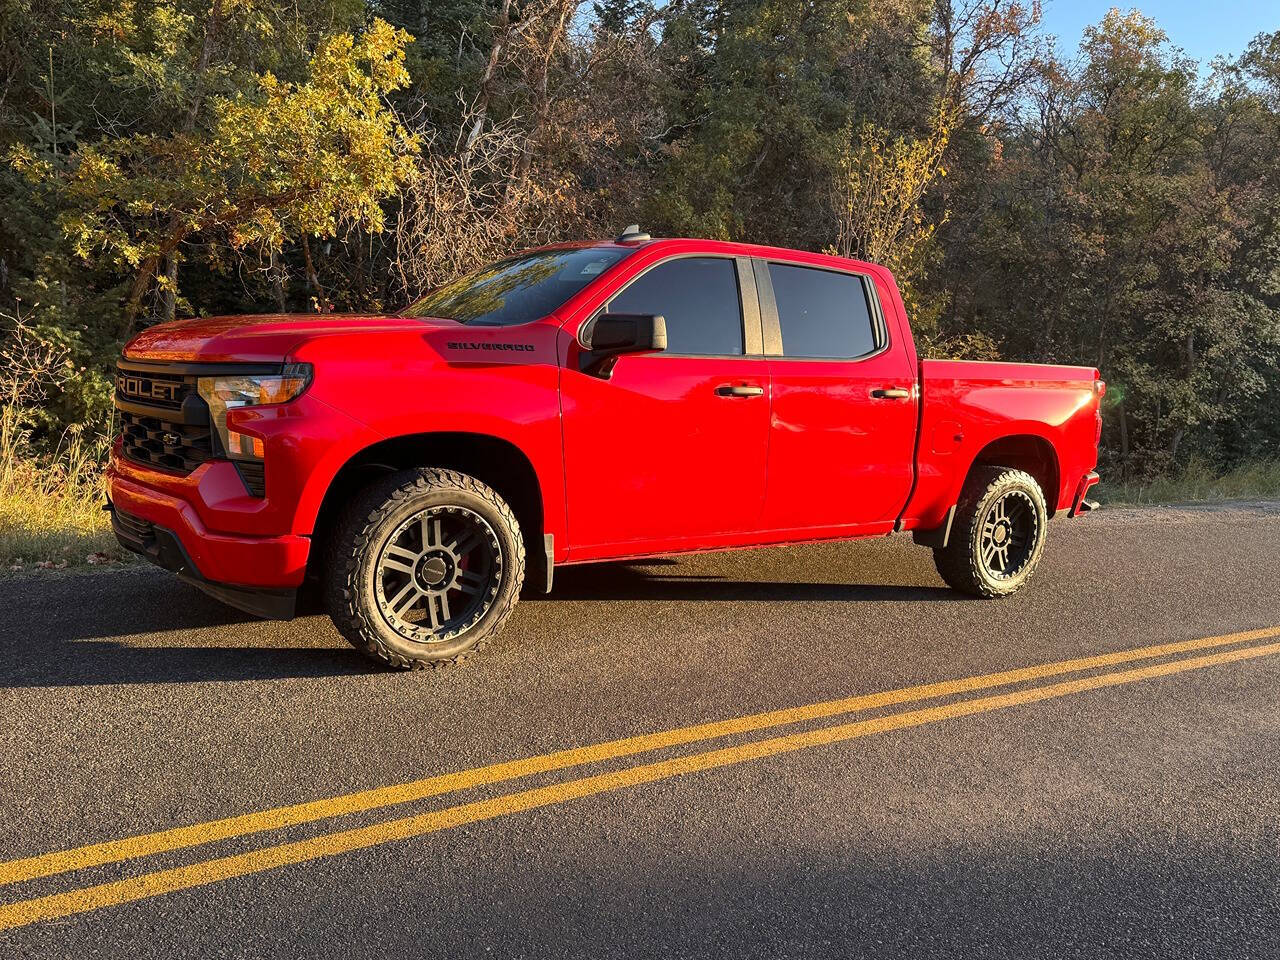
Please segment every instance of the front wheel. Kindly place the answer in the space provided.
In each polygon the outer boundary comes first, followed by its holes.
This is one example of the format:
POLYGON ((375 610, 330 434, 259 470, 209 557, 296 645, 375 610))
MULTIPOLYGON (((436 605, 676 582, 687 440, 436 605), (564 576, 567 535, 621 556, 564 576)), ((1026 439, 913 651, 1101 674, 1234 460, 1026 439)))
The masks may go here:
POLYGON ((472 477, 456 471, 428 468, 400 471, 365 489, 350 504, 333 539, 327 573, 327 596, 330 613, 338 629, 351 644, 377 660, 402 670, 457 663, 500 631, 519 596, 525 573, 525 551, 518 523, 509 505, 491 488, 472 477))
POLYGON ((949 586, 966 593, 989 598, 1009 595, 1021 588, 1032 576, 1043 554, 1048 516, 1043 494, 1036 480, 1024 471, 996 467, 977 469, 967 482, 958 505, 948 546, 934 549, 934 559, 938 572, 949 586))

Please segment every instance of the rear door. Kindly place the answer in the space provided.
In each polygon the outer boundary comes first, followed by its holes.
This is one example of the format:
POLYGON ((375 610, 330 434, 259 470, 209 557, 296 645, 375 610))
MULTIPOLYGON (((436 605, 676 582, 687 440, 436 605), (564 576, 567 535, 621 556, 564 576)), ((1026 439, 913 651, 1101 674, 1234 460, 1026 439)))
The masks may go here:
POLYGON ((733 542, 759 526, 763 506, 769 415, 768 363, 760 353, 759 315, 751 260, 729 257, 681 256, 658 261, 624 283, 602 308, 613 312, 663 315, 667 323, 668 349, 661 353, 619 356, 607 380, 580 372, 572 359, 561 373, 570 556, 578 560, 733 542))
POLYGON ((872 277, 854 272, 789 262, 756 260, 755 265, 773 392, 765 523, 772 530, 838 529, 890 523, 898 517, 911 490, 918 399, 915 372, 904 348, 892 342, 872 277))

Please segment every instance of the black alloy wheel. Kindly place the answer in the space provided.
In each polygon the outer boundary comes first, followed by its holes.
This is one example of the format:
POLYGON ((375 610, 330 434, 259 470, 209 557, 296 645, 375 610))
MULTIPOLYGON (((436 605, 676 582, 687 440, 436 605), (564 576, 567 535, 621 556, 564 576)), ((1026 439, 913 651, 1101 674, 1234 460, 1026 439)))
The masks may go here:
POLYGON ((513 510, 494 489, 459 470, 416 468, 393 473, 365 488, 352 500, 330 541, 326 576, 329 611, 337 628, 351 644, 381 662, 403 670, 456 663, 485 644, 500 631, 518 599, 524 581, 526 548, 513 510))
POLYGON ((1043 492, 1034 477, 1022 470, 980 465, 970 475, 960 496, 947 545, 934 550, 935 566, 946 583, 959 591, 986 598, 1006 596, 1020 589, 1034 573, 1043 554, 1047 530, 1048 515, 1043 492))
POLYGON ((1038 535, 1038 518, 1035 504, 1025 490, 1013 489, 994 500, 984 517, 980 543, 982 561, 989 576, 998 579, 1009 579, 1018 576, 1031 557, 1033 546, 1038 535))
POLYGON ((375 582, 377 606, 389 626, 410 641, 429 644, 448 641, 474 625, 494 603, 501 580, 503 559, 498 537, 488 522, 476 512, 459 506, 431 507, 409 517, 390 533, 379 552, 375 582))

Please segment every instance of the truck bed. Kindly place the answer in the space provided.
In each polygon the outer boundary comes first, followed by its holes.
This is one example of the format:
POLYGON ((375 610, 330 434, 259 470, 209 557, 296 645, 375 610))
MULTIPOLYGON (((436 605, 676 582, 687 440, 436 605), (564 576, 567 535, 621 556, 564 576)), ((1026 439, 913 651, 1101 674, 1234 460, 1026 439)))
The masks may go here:
POLYGON ((1100 426, 1099 402, 1103 388, 1096 367, 976 361, 922 360, 919 365, 921 408, 916 457, 917 480, 901 522, 902 529, 931 529, 944 523, 949 508, 957 502, 968 464, 1009 449, 1033 453, 1050 511, 1070 508, 1083 478, 1096 466, 1096 447, 1100 426))

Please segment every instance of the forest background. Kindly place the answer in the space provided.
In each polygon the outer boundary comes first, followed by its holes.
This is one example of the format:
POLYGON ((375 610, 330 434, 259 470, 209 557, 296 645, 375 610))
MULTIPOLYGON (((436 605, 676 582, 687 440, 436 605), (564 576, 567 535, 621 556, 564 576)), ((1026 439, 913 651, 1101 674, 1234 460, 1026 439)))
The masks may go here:
POLYGON ((930 355, 1098 365, 1108 381, 1102 467, 1113 490, 1131 498, 1280 494, 1280 31, 1260 34, 1240 53, 1196 63, 1138 10, 1110 10, 1069 52, 1043 29, 1040 4, 1023 0, 434 0, 0 0, 0 557, 8 566, 63 565, 108 549, 97 473, 111 433, 111 369, 124 341, 142 327, 176 317, 246 312, 391 310, 483 263, 540 242, 607 237, 634 221, 657 235, 703 236, 836 252, 888 264, 899 276, 922 348, 930 355))

